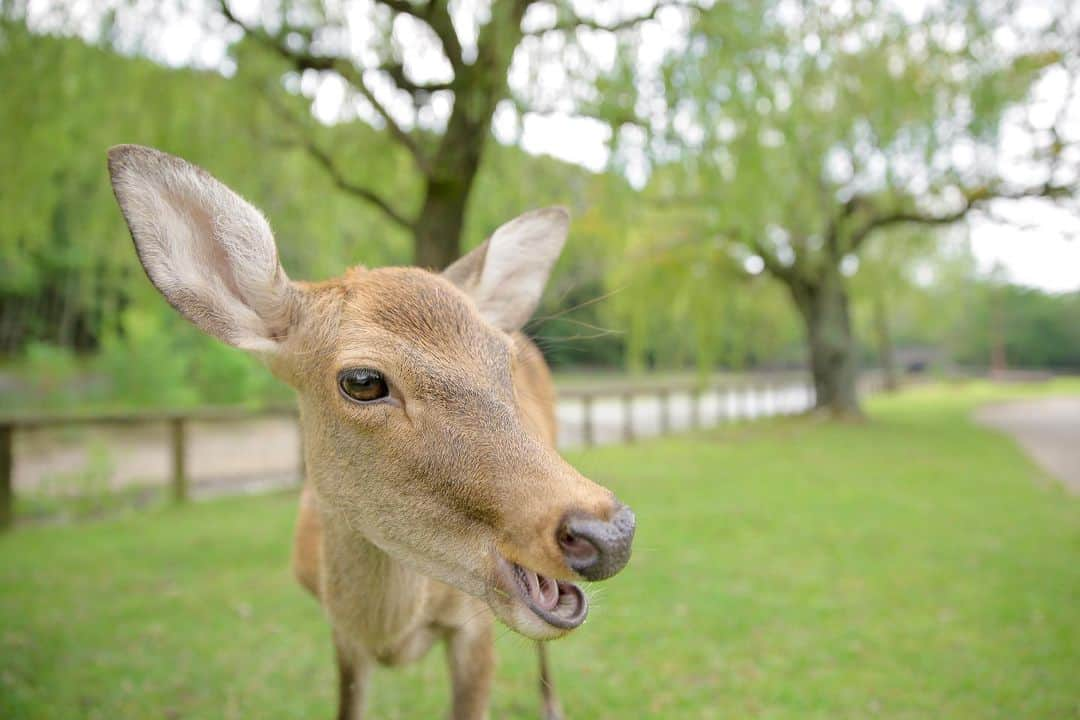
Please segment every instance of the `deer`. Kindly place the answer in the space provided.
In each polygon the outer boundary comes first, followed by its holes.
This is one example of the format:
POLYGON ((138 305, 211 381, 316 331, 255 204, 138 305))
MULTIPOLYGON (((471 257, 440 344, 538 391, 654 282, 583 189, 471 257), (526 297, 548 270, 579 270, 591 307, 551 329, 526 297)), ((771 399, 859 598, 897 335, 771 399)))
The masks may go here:
POLYGON ((283 270, 269 223, 256 208, 200 167, 153 148, 122 144, 107 151, 113 191, 148 279, 174 309, 203 332, 260 358, 273 374, 296 391, 305 468, 291 562, 297 581, 317 599, 330 623, 338 674, 338 719, 362 719, 374 665, 399 666, 422 658, 437 642, 445 642, 451 683, 451 719, 486 719, 495 669, 494 621, 539 642, 543 716, 557 719, 562 710, 551 686, 543 643, 569 634, 586 622, 590 603, 579 582, 605 580, 622 570, 629 560, 636 523, 634 513, 610 491, 577 472, 556 450, 555 389, 541 351, 520 330, 533 314, 569 232, 569 213, 559 206, 530 211, 497 228, 486 241, 441 272, 412 267, 349 268, 338 278, 315 282, 291 281, 283 270))

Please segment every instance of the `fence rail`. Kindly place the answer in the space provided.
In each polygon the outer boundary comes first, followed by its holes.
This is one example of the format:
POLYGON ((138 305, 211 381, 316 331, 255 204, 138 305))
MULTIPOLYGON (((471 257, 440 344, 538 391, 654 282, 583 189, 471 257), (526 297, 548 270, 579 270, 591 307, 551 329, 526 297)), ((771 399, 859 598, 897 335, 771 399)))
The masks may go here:
MULTIPOLYGON (((813 390, 805 373, 744 376, 710 384, 676 380, 616 383, 598 382, 595 386, 558 389, 560 447, 590 446, 615 442, 633 442, 639 438, 707 427, 722 422, 804 411, 813 405, 813 390)), ((95 413, 25 413, 0 415, 0 530, 8 528, 14 523, 16 447, 15 438, 18 433, 76 426, 134 426, 153 425, 166 427, 169 467, 168 488, 172 502, 183 503, 191 497, 190 428, 197 423, 224 423, 274 418, 297 419, 295 406, 261 408, 223 407, 95 413)), ((302 467, 297 468, 297 478, 302 477, 302 467)))
POLYGON ((592 389, 560 390, 558 409, 561 447, 588 446, 613 442, 633 442, 639 437, 665 435, 674 432, 699 429, 723 422, 803 412, 813 406, 815 393, 807 377, 800 375, 770 375, 702 385, 691 383, 667 383, 649 386, 631 385, 592 389))

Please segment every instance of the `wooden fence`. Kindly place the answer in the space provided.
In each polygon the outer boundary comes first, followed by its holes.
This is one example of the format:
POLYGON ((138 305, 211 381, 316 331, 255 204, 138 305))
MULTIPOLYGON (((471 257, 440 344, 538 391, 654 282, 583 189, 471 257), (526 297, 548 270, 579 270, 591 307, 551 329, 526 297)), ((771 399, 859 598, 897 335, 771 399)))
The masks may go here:
POLYGON ((695 430, 730 421, 804 412, 814 405, 813 387, 803 374, 772 374, 748 376, 720 383, 668 382, 646 386, 638 384, 611 385, 604 387, 559 390, 560 447, 589 446, 614 442, 633 442, 639 437, 664 435, 674 432, 695 430))
MULTIPOLYGON (((720 383, 702 384, 684 381, 613 384, 600 382, 596 386, 559 389, 560 446, 591 446, 599 443, 634 442, 638 437, 662 435, 677 431, 701 428, 722 422, 804 411, 813 405, 813 391, 805 374, 748 375, 720 383)), ((187 502, 192 489, 189 468, 189 427, 194 423, 247 421, 274 417, 297 418, 295 407, 254 409, 230 407, 209 407, 179 410, 153 410, 94 414, 62 413, 14 414, 0 417, 0 530, 10 527, 14 522, 16 434, 27 431, 74 426, 137 426, 153 424, 166 425, 170 460, 169 491, 173 503, 187 502)), ((303 477, 300 466, 297 477, 303 477)))

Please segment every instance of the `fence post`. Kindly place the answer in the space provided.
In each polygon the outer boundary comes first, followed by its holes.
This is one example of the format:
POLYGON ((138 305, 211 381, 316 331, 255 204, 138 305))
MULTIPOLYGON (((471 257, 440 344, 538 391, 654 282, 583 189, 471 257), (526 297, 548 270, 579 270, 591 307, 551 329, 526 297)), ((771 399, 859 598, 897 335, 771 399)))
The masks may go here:
POLYGON ((14 520, 13 461, 13 449, 14 427, 9 424, 0 424, 0 531, 9 529, 12 525, 14 520))
POLYGON ((690 416, 691 429, 698 430, 701 426, 701 414, 702 391, 700 387, 696 386, 691 389, 689 398, 690 404, 690 408, 691 418, 690 416))
POLYGON ((585 447, 591 447, 594 443, 594 438, 592 418, 592 396, 587 393, 582 395, 581 400, 583 419, 583 443, 585 447))
POLYGON ((633 394, 630 390, 623 394, 623 437, 626 442, 631 443, 635 440, 633 417, 633 394))
POLYGON ((183 417, 175 417, 170 420, 170 433, 172 468, 172 498, 175 503, 185 503, 188 499, 188 486, 186 442, 186 427, 183 417))

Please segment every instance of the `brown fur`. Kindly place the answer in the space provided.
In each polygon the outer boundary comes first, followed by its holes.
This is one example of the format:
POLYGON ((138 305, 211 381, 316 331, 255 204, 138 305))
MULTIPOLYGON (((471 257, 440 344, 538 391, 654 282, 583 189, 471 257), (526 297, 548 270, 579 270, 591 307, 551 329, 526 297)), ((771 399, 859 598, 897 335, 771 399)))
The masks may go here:
POLYGON ((292 563, 299 582, 317 597, 330 620, 339 667, 340 718, 360 718, 372 664, 396 665, 420 658, 436 640, 446 640, 456 720, 484 719, 494 670, 492 615, 538 641, 568 632, 546 622, 506 589, 509 562, 562 581, 575 579, 556 538, 567 517, 611 520, 618 506, 611 493, 578 474, 555 451, 554 389, 539 351, 516 330, 533 311, 567 234, 568 214, 557 207, 531 211, 499 228, 488 241, 440 275, 414 268, 354 269, 337 279, 319 283, 292 283, 281 269, 269 225, 253 207, 201 169, 148 147, 116 146, 109 154, 113 187, 149 278, 175 308, 208 333, 264 357, 275 374, 297 389, 306 469, 292 563), (365 367, 384 374, 391 394, 375 402, 356 403, 339 390, 340 373, 365 367))
MULTIPOLYGON (((515 372, 513 376, 516 395, 523 399, 519 407, 524 423, 554 448, 557 437, 557 424, 554 410, 556 395, 549 370, 543 356, 533 342, 519 332, 513 335, 515 346, 515 372)), ((320 586, 321 528, 315 493, 311 486, 305 482, 301 492, 292 559, 292 568, 298 582, 317 598, 320 586)))
POLYGON ((573 579, 555 542, 555 529, 567 512, 580 511, 606 518, 614 511, 612 494, 580 476, 555 453, 554 390, 549 372, 537 347, 521 334, 508 336, 485 325, 465 295, 437 275, 414 269, 353 270, 339 281, 303 286, 306 305, 297 328, 286 342, 288 364, 274 369, 299 387, 308 478, 301 497, 293 558, 294 573, 302 585, 320 599, 333 625, 342 671, 354 678, 346 700, 358 718, 371 663, 394 665, 418 659, 441 637, 447 640, 456 718, 484 718, 494 665, 489 602, 498 602, 483 583, 470 595, 394 558, 349 521, 352 514, 373 509, 414 536, 440 535, 424 552, 450 549, 449 565, 490 558, 489 542, 512 560, 554 577, 573 579), (366 408, 358 416, 332 384, 340 367, 379 367, 397 386, 407 386, 410 403, 424 403, 424 412, 438 414, 438 422, 395 424, 382 409, 366 408), (358 489, 364 474, 355 468, 370 466, 374 488, 358 489), (439 528, 417 527, 421 515, 432 516, 439 528))

